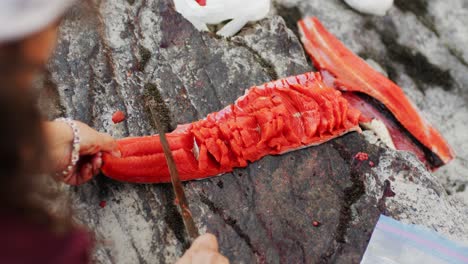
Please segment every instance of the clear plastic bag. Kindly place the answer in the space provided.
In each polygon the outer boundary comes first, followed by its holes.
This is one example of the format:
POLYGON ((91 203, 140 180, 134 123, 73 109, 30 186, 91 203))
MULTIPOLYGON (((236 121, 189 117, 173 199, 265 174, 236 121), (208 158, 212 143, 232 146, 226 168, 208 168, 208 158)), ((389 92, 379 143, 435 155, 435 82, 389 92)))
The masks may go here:
POLYGON ((468 247, 464 246, 459 243, 447 239, 435 232, 423 227, 415 225, 404 224, 389 217, 381 215, 372 235, 365 253, 360 264, 371 264, 379 263, 386 264, 423 263, 427 264, 446 263, 452 263, 457 264, 468 263, 468 247))

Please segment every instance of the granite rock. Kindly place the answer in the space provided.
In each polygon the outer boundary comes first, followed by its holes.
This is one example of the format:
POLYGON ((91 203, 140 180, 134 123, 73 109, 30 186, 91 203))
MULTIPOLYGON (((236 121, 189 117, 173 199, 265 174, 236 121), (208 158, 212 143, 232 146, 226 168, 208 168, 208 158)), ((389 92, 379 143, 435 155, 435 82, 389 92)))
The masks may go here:
MULTIPOLYGON (((456 150, 460 158, 433 176, 411 154, 387 150, 369 133, 352 133, 321 145, 278 156, 268 156, 242 169, 216 177, 184 184, 195 221, 202 232, 211 232, 219 238, 221 252, 234 263, 359 263, 379 215, 383 213, 405 222, 425 225, 455 239, 467 242, 468 218, 467 207, 447 194, 439 179, 453 180, 452 175, 459 175, 461 182, 466 182, 466 136, 459 133, 468 127, 466 106, 467 68, 464 46, 453 40, 453 34, 463 41, 464 35, 459 32, 446 33, 451 27, 434 3, 429 4, 425 16, 433 18, 433 29, 410 9, 396 6, 386 17, 378 18, 357 14, 340 1, 276 1, 275 9, 268 18, 247 26, 235 37, 223 39, 207 32, 199 32, 165 0, 117 0, 113 1, 96 1, 96 6, 72 8, 61 26, 58 48, 41 83, 43 87, 43 106, 50 118, 66 115, 87 123, 99 130, 117 137, 148 135, 155 133, 145 106, 147 98, 154 98, 163 112, 168 131, 178 124, 195 121, 231 103, 253 85, 313 70, 296 35, 295 21, 303 15, 315 15, 355 52, 380 64, 392 79, 401 84, 425 115, 439 128, 456 150), (111 117, 116 110, 124 111, 128 119, 118 124, 112 124, 111 117), (369 153, 369 161, 359 161, 353 157, 359 152, 369 153), (432 70, 442 80, 423 77, 427 69, 432 70), (428 68, 412 70, 408 60, 428 68)), ((116 182, 101 175, 90 182, 78 187, 71 188, 78 219, 95 231, 99 241, 94 258, 99 263, 174 263, 187 246, 180 216, 177 211, 170 185, 139 185, 116 182)))

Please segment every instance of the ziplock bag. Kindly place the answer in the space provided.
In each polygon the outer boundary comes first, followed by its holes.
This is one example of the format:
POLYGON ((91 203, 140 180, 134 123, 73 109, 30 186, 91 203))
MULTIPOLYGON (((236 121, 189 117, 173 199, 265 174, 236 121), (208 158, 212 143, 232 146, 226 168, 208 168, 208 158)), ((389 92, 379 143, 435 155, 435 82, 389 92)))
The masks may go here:
POLYGON ((404 224, 389 217, 381 215, 374 230, 372 236, 362 260, 361 264, 371 264, 380 263, 387 264, 422 263, 429 264, 444 263, 459 264, 468 263, 468 247, 464 246, 459 243, 450 240, 433 231, 421 226, 404 224))

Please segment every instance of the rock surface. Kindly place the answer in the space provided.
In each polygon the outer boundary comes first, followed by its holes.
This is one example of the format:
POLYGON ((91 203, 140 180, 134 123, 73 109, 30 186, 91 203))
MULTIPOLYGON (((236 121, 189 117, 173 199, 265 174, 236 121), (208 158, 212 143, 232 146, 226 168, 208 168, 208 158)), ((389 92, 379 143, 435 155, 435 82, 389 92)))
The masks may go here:
MULTIPOLYGON (((203 232, 211 232, 218 236, 221 250, 233 263, 359 263, 380 212, 405 222, 425 225, 455 239, 468 242, 468 211, 466 206, 450 197, 439 182, 442 175, 452 184, 455 175, 466 184, 466 136, 459 132, 468 127, 466 92, 468 81, 465 45, 458 43, 467 39, 461 32, 451 30, 450 24, 434 2, 427 4, 425 13, 417 14, 402 1, 383 18, 363 16, 352 11, 341 1, 277 1, 275 11, 286 19, 272 14, 269 18, 244 28, 239 35, 230 39, 220 39, 208 33, 201 33, 174 11, 168 1, 156 0, 103 1, 95 8, 74 8, 68 15, 61 28, 59 45, 43 81, 43 96, 49 103, 42 103, 50 118, 62 115, 70 116, 117 137, 154 134, 144 101, 150 96, 159 101, 160 110, 165 111, 168 128, 198 119, 231 103, 249 87, 282 77, 313 70, 296 36, 295 21, 302 15, 315 15, 354 51, 379 63, 392 79, 401 84, 423 112, 446 136, 461 157, 432 176, 411 154, 383 149, 371 134, 352 133, 327 143, 276 157, 269 156, 245 168, 214 178, 186 183, 185 187, 197 224, 203 232), (125 111, 128 119, 118 124, 112 124, 111 115, 117 110, 125 111), (370 161, 360 161, 353 158, 357 152, 368 152, 370 161), (397 194, 391 198, 391 190, 397 194)), ((97 263, 174 263, 186 246, 182 222, 169 185, 136 185, 116 182, 99 175, 87 184, 72 188, 78 218, 94 230, 100 240, 95 256, 97 263)), ((468 8, 462 6, 457 14, 461 17, 468 8)))

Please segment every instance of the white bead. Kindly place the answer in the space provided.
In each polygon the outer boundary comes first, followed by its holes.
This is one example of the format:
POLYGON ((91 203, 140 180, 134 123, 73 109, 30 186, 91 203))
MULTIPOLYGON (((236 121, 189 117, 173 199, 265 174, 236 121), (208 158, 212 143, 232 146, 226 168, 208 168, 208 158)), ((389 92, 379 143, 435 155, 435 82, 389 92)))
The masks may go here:
POLYGON ((79 130, 76 124, 72 119, 68 118, 58 118, 54 121, 58 121, 63 122, 70 126, 72 130, 73 134, 72 152, 71 155, 71 164, 67 166, 67 169, 62 172, 63 175, 67 175, 71 172, 78 161, 79 159, 80 143, 79 130))

